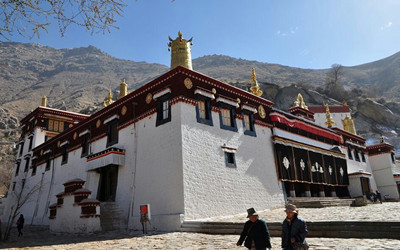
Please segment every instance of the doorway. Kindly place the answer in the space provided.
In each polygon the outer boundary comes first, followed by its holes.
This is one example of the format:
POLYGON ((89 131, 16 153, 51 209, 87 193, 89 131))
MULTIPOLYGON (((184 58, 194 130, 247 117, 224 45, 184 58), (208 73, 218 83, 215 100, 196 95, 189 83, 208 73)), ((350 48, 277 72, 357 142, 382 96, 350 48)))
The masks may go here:
POLYGON ((367 195, 367 196, 369 195, 371 191, 370 186, 370 182, 369 178, 361 177, 360 177, 362 192, 363 195, 367 195))
POLYGON ((97 170, 100 174, 99 185, 98 187, 97 198, 100 202, 111 201, 115 201, 116 195, 117 186, 118 174, 118 165, 107 165, 107 166, 100 168, 97 170))

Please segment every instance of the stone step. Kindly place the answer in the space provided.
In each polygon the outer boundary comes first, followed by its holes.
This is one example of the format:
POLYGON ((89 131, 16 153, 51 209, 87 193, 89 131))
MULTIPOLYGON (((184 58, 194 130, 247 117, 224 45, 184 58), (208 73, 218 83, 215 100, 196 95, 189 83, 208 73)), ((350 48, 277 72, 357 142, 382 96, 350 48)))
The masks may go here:
POLYGON ((353 203, 354 199, 341 199, 333 197, 313 197, 305 198, 301 197, 297 198, 298 197, 294 198, 290 198, 289 197, 288 202, 297 206, 297 207, 304 208, 319 208, 333 206, 349 206, 353 203))
MULTIPOLYGON (((307 222, 308 230, 309 232, 307 237, 318 237, 341 238, 381 238, 398 239, 400 236, 400 222, 361 222, 357 221, 351 222, 335 222, 327 221, 325 222, 307 222)), ((180 232, 193 232, 213 234, 240 234, 242 231, 244 223, 220 222, 185 221, 181 226, 180 232)), ((271 236, 276 237, 281 237, 281 222, 267 222, 268 228, 271 236)))

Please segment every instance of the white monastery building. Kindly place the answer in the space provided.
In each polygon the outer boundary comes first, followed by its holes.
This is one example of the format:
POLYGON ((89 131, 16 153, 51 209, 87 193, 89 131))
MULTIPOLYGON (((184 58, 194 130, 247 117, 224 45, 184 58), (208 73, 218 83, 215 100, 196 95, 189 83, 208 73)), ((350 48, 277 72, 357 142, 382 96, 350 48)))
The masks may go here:
POLYGON ((190 52, 191 40, 184 40, 180 32, 175 40, 170 39, 171 55, 171 70, 129 94, 125 82, 121 83, 120 97, 113 103, 110 95, 103 109, 90 116, 48 108, 44 99, 42 105, 25 117, 21 122, 22 133, 12 181, 2 219, 6 222, 17 206, 22 205, 18 212, 24 214, 26 224, 49 225, 52 232, 91 232, 118 228, 141 229, 140 216, 140 205, 151 204, 151 229, 172 231, 179 229, 183 221, 241 213, 250 206, 260 210, 284 206, 287 197, 322 197, 326 196, 355 197, 369 194, 371 190, 379 189, 382 194, 393 199, 400 199, 396 182, 399 178, 391 172, 393 161, 393 147, 383 142, 366 148, 365 139, 356 135, 348 107, 334 107, 341 113, 333 120, 328 106, 308 108, 300 94, 288 112, 274 108, 272 102, 261 97, 254 70, 252 74, 252 86, 248 92, 204 75, 192 70, 190 52), (325 109, 323 122, 319 115, 321 108, 325 109))

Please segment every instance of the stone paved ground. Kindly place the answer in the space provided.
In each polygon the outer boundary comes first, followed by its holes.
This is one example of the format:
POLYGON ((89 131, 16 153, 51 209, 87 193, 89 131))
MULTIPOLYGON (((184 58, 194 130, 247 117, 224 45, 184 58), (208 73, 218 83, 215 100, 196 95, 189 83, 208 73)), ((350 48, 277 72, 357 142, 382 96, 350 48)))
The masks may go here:
MULTIPOLYGON (((246 249, 243 247, 235 247, 238 235, 213 235, 190 233, 162 233, 144 236, 136 232, 112 232, 95 234, 84 236, 79 236, 67 234, 54 234, 49 232, 47 228, 30 226, 25 229, 24 237, 16 237, 16 230, 14 230, 10 241, 6 243, 0 243, 0 248, 52 249, 144 249, 246 249)), ((385 220, 399 221, 400 203, 384 203, 383 205, 377 204, 359 208, 349 207, 339 207, 312 209, 301 209, 300 213, 309 221, 327 220, 326 219, 347 221, 362 220, 378 221, 385 220)), ((307 238, 311 249, 400 249, 400 234, 399 240, 387 239, 346 239, 324 238, 307 238)), ((262 218, 268 217, 270 221, 278 221, 283 220, 282 208, 274 210, 261 212, 260 214, 262 218)), ((239 215, 226 218, 222 221, 244 221, 243 215, 239 215)), ((274 237, 272 239, 273 249, 280 249, 280 238, 274 237)), ((224 218, 214 218, 221 221, 224 218)))

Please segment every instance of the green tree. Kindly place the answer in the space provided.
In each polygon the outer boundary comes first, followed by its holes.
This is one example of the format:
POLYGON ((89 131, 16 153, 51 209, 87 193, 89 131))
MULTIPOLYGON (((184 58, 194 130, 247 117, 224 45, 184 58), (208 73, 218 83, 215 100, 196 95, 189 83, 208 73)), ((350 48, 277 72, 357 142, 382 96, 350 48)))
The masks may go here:
POLYGON ((81 26, 87 30, 93 32, 110 32, 110 28, 119 28, 115 25, 117 16, 121 16, 123 7, 127 6, 121 0, 0 0, 0 36, 8 40, 10 36, 17 33, 25 37, 39 37, 41 31, 47 31, 47 27, 53 22, 57 22, 62 37, 70 24, 81 26))

